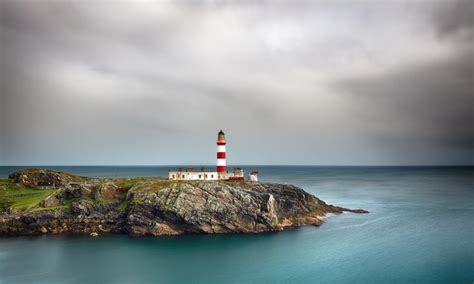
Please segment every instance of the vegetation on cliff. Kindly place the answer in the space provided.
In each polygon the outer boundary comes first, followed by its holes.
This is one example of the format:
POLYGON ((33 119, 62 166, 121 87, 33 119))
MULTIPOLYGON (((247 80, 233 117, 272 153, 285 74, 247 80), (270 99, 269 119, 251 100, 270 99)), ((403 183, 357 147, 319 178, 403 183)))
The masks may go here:
POLYGON ((352 210, 330 205, 299 188, 291 185, 258 182, 200 181, 171 181, 161 178, 87 178, 49 170, 37 169, 27 169, 9 175, 9 179, 0 180, 0 235, 73 234, 126 233, 132 235, 172 235, 190 233, 245 233, 271 231, 277 231, 301 225, 320 225, 322 216, 328 213, 340 213, 344 211, 359 213, 367 213, 363 210, 352 210))

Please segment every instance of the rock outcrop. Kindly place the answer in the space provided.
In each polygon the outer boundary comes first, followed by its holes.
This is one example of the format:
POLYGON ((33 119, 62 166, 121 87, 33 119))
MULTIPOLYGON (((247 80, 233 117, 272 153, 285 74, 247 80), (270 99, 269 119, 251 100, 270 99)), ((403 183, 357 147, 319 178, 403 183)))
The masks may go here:
POLYGON ((62 187, 73 181, 81 181, 85 179, 82 177, 76 176, 65 173, 42 169, 29 169, 16 172, 9 175, 9 179, 15 182, 31 188, 51 188, 62 187))
POLYGON ((156 178, 118 179, 90 179, 47 170, 26 170, 9 175, 12 182, 29 187, 46 187, 56 189, 40 202, 22 211, 16 211, 9 208, 0 213, 0 235, 71 234, 79 234, 94 235, 106 233, 124 233, 136 236, 144 236, 175 235, 193 233, 252 233, 282 230, 303 225, 322 225, 321 217, 328 213, 340 213, 347 211, 358 213, 368 213, 363 209, 352 210, 327 204, 314 196, 293 185, 258 182, 192 181, 172 181, 156 178))

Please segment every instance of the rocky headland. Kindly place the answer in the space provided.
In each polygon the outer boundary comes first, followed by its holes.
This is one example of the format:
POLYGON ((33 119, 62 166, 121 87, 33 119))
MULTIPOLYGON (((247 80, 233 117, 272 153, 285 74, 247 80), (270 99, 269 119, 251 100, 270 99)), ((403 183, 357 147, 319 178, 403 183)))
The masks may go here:
POLYGON ((356 213, 368 213, 361 209, 354 210, 330 205, 294 185, 262 182, 234 181, 171 181, 161 178, 89 178, 43 169, 26 169, 11 174, 8 179, 0 179, 0 236, 51 234, 97 235, 113 233, 140 236, 174 235, 194 233, 216 234, 221 233, 253 233, 282 230, 305 225, 321 225, 323 216, 329 213, 341 213, 345 211, 356 213))

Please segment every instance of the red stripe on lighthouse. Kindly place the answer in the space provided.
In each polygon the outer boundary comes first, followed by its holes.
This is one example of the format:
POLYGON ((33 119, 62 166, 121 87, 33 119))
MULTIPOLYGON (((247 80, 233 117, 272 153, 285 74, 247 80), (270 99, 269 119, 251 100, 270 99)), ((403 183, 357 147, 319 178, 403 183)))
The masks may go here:
POLYGON ((221 129, 218 134, 217 145, 217 158, 216 171, 219 173, 225 173, 227 172, 226 163, 226 144, 224 132, 221 129))

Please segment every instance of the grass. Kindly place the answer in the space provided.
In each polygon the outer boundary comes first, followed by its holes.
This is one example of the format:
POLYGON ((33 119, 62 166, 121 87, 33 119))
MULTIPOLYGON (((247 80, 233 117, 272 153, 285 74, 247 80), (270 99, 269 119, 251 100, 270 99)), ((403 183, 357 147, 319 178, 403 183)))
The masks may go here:
POLYGON ((139 191, 144 191, 153 192, 155 193, 167 188, 171 187, 173 181, 165 180, 155 180, 151 182, 146 182, 137 186, 132 190, 136 192, 139 191))
POLYGON ((32 211, 49 211, 53 212, 57 210, 58 209, 68 209, 70 208, 70 204, 66 204, 62 205, 49 207, 45 207, 33 208, 32 211))
POLYGON ((120 187, 129 189, 135 185, 135 184, 144 180, 143 178, 116 178, 118 179, 114 179, 113 182, 114 184, 120 187))
POLYGON ((155 193, 160 191, 166 188, 168 188, 170 187, 172 183, 170 181, 166 180, 165 181, 161 181, 153 182, 151 185, 150 191, 155 193))
POLYGON ((117 211, 121 212, 124 211, 127 206, 128 202, 127 204, 127 201, 122 201, 119 205, 118 203, 117 209, 116 207, 117 211))
MULTIPOLYGON (((118 178, 110 179, 113 183, 119 187, 129 189, 133 187, 136 184, 140 182, 150 181, 157 182, 164 181, 168 181, 167 179, 156 177, 135 177, 133 178, 118 178)), ((107 178, 106 181, 108 180, 107 178)))
POLYGON ((0 189, 0 209, 5 209, 10 208, 16 211, 22 211, 26 209, 31 208, 39 204, 42 200, 55 191, 55 189, 40 189, 28 188, 21 186, 19 186, 9 180, 2 179, 4 180, 0 180, 0 184, 6 188, 4 189, 0 189))
MULTIPOLYGON (((8 179, 0 179, 0 186, 1 188, 6 187, 8 189, 10 187, 15 186, 15 183, 8 179)), ((3 190, 0 189, 0 194, 5 190, 3 190)))
POLYGON ((31 208, 39 204, 42 200, 55 191, 54 189, 39 189, 34 191, 36 192, 31 192, 31 190, 19 189, 18 194, 12 195, 3 195, 5 194, 0 195, 0 208, 4 209, 9 208, 13 209, 15 211, 22 211, 26 209, 31 208))

